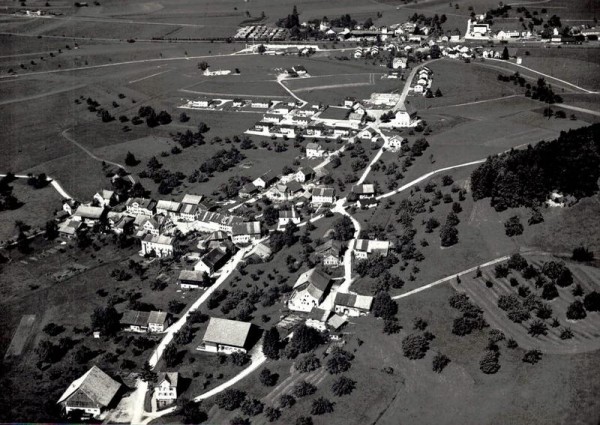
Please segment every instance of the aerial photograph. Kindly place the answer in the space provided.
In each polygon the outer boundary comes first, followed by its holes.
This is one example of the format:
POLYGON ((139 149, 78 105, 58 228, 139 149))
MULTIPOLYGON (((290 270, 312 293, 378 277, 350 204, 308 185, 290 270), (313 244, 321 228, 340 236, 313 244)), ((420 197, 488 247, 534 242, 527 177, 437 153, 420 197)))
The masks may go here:
POLYGON ((0 424, 421 425, 600 425, 600 0, 280 0, 0 0, 0 424))

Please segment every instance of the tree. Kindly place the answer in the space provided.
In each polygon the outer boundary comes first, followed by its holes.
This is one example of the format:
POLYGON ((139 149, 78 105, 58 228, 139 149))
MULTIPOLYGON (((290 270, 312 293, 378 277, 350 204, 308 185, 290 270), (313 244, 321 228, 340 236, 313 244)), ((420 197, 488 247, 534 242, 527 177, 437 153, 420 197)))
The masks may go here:
POLYGON ((295 425, 313 425, 313 421, 311 417, 309 416, 301 416, 297 418, 295 425))
POLYGON ((522 360, 527 363, 534 364, 541 360, 542 356, 542 352, 540 350, 534 349, 526 352, 522 360))
POLYGON ((265 417, 270 421, 268 422, 273 422, 280 418, 281 416, 281 411, 278 409, 270 406, 265 409, 265 417))
POLYGON ((313 353, 307 353, 299 358, 294 364, 295 369, 300 372, 310 372, 315 370, 321 367, 321 363, 318 357, 313 353))
POLYGON ((125 158, 125 164, 128 166, 135 166, 141 162, 136 159, 134 154, 128 151, 125 158))
POLYGON ((327 413, 332 413, 334 409, 334 403, 323 397, 320 397, 312 401, 311 414, 316 415, 321 415, 327 413))
POLYGON ((509 60, 509 53, 507 47, 505 46, 502 53, 502 60, 509 60))
POLYGON ((433 371, 437 373, 441 373, 446 366, 450 363, 450 360, 446 355, 439 353, 433 358, 432 367, 433 371))
POLYGON ((180 345, 184 345, 187 344, 192 341, 194 335, 193 328, 190 324, 191 323, 186 323, 174 336, 174 340, 176 344, 180 345))
POLYGON ((227 389, 220 393, 215 397, 215 401, 218 407, 230 411, 232 411, 240 407, 242 403, 246 397, 246 393, 243 391, 235 389, 227 389))
POLYGON ((488 374, 495 374, 500 369, 499 360, 498 362, 499 356, 499 352, 491 350, 487 350, 480 362, 480 369, 483 373, 488 374))
POLYGON ((276 384, 278 376, 277 374, 271 372, 268 368, 264 368, 259 375, 259 379, 262 384, 266 386, 273 386, 276 384))
POLYGON ((573 320, 579 320, 583 319, 587 316, 584 305, 580 300, 576 300, 571 304, 570 304, 567 310, 566 315, 568 319, 573 320))
POLYGON ((443 95, 440 89, 441 88, 437 88, 437 90, 435 92, 435 97, 442 97, 443 95))
POLYGON ((186 398, 181 398, 177 400, 177 404, 179 408, 179 413, 183 418, 183 423, 188 424, 199 424, 205 422, 208 418, 206 412, 202 410, 200 404, 186 398))
POLYGON ((191 119, 190 118, 185 112, 182 112, 179 117, 179 121, 183 123, 187 122, 191 119))
POLYGON ((51 240, 55 240, 58 236, 58 225, 55 220, 51 220, 46 222, 45 230, 45 234, 46 239, 51 240))
POLYGON ((395 301, 391 299, 390 295, 386 292, 381 291, 377 293, 373 300, 372 307, 372 311, 375 317, 390 318, 396 315, 398 311, 398 305, 395 301))
POLYGON ((522 234, 524 229, 523 225, 522 225, 518 216, 512 216, 504 223, 505 229, 505 234, 509 237, 517 236, 522 234))
POLYGON ((546 300, 551 300, 557 298, 559 295, 558 291, 555 284, 551 283, 546 283, 543 287, 542 294, 542 298, 546 300))
POLYGON ((148 361, 146 361, 143 366, 142 370, 140 374, 140 378, 145 382, 150 383, 155 383, 157 379, 157 373, 152 370, 150 365, 148 361))
POLYGON ((166 346, 163 352, 163 357, 165 360, 165 362, 168 367, 172 367, 176 365, 178 360, 178 353, 176 345, 174 342, 172 342, 166 346))
POLYGON ((453 226, 447 223, 443 225, 440 231, 441 247, 448 247, 454 245, 458 242, 458 230, 453 226))
POLYGON ((515 270, 520 271, 524 269, 528 266, 528 262, 527 261, 521 254, 517 253, 516 253, 512 255, 508 261, 507 264, 509 268, 515 270))
POLYGON ((200 69, 202 71, 206 71, 209 67, 208 63, 205 61, 203 61, 198 63, 198 69, 200 69))
POLYGON ((581 246, 574 249, 573 250, 571 259, 575 261, 581 262, 585 262, 592 261, 594 258, 594 253, 586 248, 586 247, 581 246))
POLYGON ((600 293, 596 291, 592 291, 584 297, 584 306, 587 311, 591 312, 600 311, 600 293))
POLYGON ((528 334, 532 336, 537 337, 541 335, 547 335, 547 331, 548 329, 546 324, 540 320, 535 320, 530 325, 528 330, 528 334))
POLYGON ((429 349, 429 342, 427 338, 423 335, 419 334, 411 334, 402 339, 402 347, 404 356, 412 360, 415 360, 423 358, 429 349))
POLYGON ((120 327, 120 316, 114 307, 110 305, 104 308, 98 306, 94 311, 91 316, 91 327, 95 330, 99 330, 103 335, 111 336, 115 334, 119 331, 120 327))
POLYGON ((327 361, 326 366, 327 371, 331 374, 337 374, 345 372, 349 370, 351 366, 351 361, 353 360, 354 356, 349 352, 337 347, 332 352, 329 357, 327 361))
POLYGON ((341 241, 346 241, 351 240, 354 236, 355 229, 352 220, 348 216, 344 215, 344 216, 334 222, 333 227, 333 239, 341 241))
POLYGON ((286 348, 286 350, 288 357, 292 358, 301 353, 305 353, 313 350, 322 343, 323 339, 319 331, 311 327, 306 326, 305 324, 302 324, 295 329, 292 337, 286 348))
POLYGON ((166 125, 170 123, 172 120, 170 114, 165 111, 161 111, 158 115, 157 118, 158 122, 162 125, 166 125))
POLYGON ((294 396, 298 398, 299 398, 314 394, 316 391, 316 387, 312 384, 306 381, 298 381, 294 386, 292 390, 294 396))
POLYGON ((266 331, 263 339, 263 343, 262 350, 266 357, 270 359, 275 359, 279 358, 279 350, 280 338, 279 333, 276 327, 273 327, 266 331))
POLYGON ((282 408, 287 408, 291 407, 295 404, 296 400, 293 395, 287 394, 283 394, 279 399, 279 406, 282 408))
POLYGON ((354 390, 356 386, 356 381, 344 376, 342 376, 332 383, 332 390, 333 394, 339 397, 350 394, 354 390))
POLYGON ((247 399, 242 402, 241 407, 242 412, 246 415, 251 416, 256 416, 263 412, 264 408, 264 403, 257 399, 247 399))

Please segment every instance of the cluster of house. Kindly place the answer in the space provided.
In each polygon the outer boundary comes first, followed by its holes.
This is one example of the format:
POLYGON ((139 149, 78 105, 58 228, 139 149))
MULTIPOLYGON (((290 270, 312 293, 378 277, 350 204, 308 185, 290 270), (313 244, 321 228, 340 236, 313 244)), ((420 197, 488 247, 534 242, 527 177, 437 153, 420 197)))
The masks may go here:
POLYGON ((415 83, 412 89, 414 93, 420 93, 425 94, 431 86, 432 82, 432 73, 431 69, 425 66, 419 70, 417 76, 413 80, 415 83))
POLYGON ((354 54, 354 58, 369 57, 373 57, 379 55, 379 46, 375 45, 368 47, 362 47, 360 46, 355 49, 354 54))
POLYGON ((252 25, 248 26, 244 26, 239 28, 234 36, 234 39, 239 40, 283 40, 287 37, 288 33, 287 29, 283 28, 275 27, 269 27, 262 25, 252 25))
MULTIPOLYGON (((115 406, 125 391, 124 386, 99 368, 94 365, 83 375, 71 383, 59 399, 57 403, 62 407, 66 415, 78 413, 81 419, 102 418, 102 414, 108 409, 115 406)), ((154 396, 159 409, 175 403, 178 396, 179 376, 178 372, 160 372, 157 376, 154 386, 154 396)))
MULTIPOLYGON (((394 129, 413 127, 418 124, 417 110, 411 105, 403 103, 399 94, 387 93, 373 93, 370 98, 362 101, 349 97, 345 99, 342 106, 327 106, 307 104, 299 107, 284 103, 278 103, 267 110, 262 119, 246 132, 247 134, 271 137, 294 138, 299 135, 310 138, 336 140, 352 140, 355 136, 361 138, 361 132, 365 130, 369 131, 371 121, 379 120, 385 115, 388 119, 379 125, 385 128, 394 129)), ((429 80, 431 73, 428 69, 427 76, 423 71, 420 75, 429 80)))

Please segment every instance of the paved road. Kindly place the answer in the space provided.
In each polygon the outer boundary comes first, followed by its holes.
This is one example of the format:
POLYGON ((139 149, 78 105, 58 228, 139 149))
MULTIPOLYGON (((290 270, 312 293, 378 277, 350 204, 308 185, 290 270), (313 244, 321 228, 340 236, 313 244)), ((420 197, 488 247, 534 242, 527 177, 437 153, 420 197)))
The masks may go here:
MULTIPOLYGON (((58 181, 54 179, 49 176, 47 176, 47 180, 52 186, 63 198, 68 199, 73 199, 73 197, 65 191, 63 187, 60 185, 58 181)), ((30 177, 26 175, 15 175, 15 178, 23 179, 27 179, 30 177)), ((4 177, 7 175, 5 174, 0 174, 0 177, 4 177)))

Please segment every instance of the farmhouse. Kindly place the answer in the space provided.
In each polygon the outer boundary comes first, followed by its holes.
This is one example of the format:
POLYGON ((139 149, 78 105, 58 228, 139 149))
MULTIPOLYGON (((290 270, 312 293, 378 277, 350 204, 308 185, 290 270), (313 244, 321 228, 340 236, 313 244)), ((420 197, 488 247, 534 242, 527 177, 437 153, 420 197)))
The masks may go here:
POLYGON ((141 198, 129 198, 125 203, 127 213, 135 216, 140 215, 153 216, 156 212, 156 201, 151 199, 141 198))
POLYGON ((204 272, 200 271, 192 270, 181 270, 178 277, 177 284, 183 289, 196 289, 202 287, 206 287, 211 284, 206 285, 209 282, 205 282, 204 277, 204 272))
POLYGON ((174 217, 178 216, 181 205, 179 202, 172 201, 166 200, 159 200, 156 205, 156 213, 164 215, 166 217, 174 217))
POLYGON ((73 199, 68 199, 64 200, 62 205, 63 211, 67 212, 70 215, 72 215, 80 204, 79 202, 73 199))
POLYGON ((306 127, 306 134, 309 136, 314 136, 319 137, 325 134, 325 126, 321 124, 311 124, 306 127))
POLYGON ((325 125, 333 127, 338 126, 345 126, 349 125, 348 117, 351 112, 351 108, 332 107, 328 107, 318 115, 314 119, 324 124, 325 125))
POLYGON ((330 187, 321 187, 319 188, 314 188, 312 192, 311 205, 333 204, 335 201, 335 189, 330 187))
POLYGON ((274 114, 265 114, 262 119, 264 122, 275 123, 280 123, 283 119, 284 118, 282 115, 274 114))
POLYGON ((357 99, 354 97, 347 97, 344 99, 344 103, 343 106, 348 108, 352 108, 357 102, 357 99))
POLYGON ((124 312, 124 313, 120 321, 121 326, 125 331, 136 332, 146 332, 150 333, 157 332, 164 332, 169 325, 167 312, 156 311, 146 312, 142 311, 128 310, 124 312))
POLYGON ((288 309, 296 311, 310 312, 315 307, 319 305, 325 298, 330 289, 331 281, 330 277, 322 272, 315 269, 309 271, 304 273, 298 280, 299 284, 297 285, 288 302, 288 309))
POLYGON ((259 192, 258 188, 252 183, 246 183, 240 190, 238 194, 239 194, 240 198, 245 199, 251 198, 253 196, 259 192))
POLYGON ((252 131, 260 132, 269 133, 274 126, 274 123, 270 122, 262 121, 256 123, 252 129, 252 131))
POLYGON ((386 147, 389 151, 393 152, 397 152, 400 150, 405 139, 398 135, 394 135, 387 139, 386 147))
POLYGON ((306 154, 307 158, 322 158, 325 152, 324 148, 316 143, 308 143, 306 149, 306 154))
POLYGON ((357 134, 358 138, 362 140, 371 141, 377 140, 378 136, 378 135, 377 131, 370 127, 366 127, 357 134))
POLYGON ((372 255, 376 255, 387 256, 390 246, 390 242, 381 240, 374 240, 358 239, 354 247, 354 254, 356 258, 361 259, 365 259, 372 255))
POLYGON ((277 174, 274 171, 270 170, 264 174, 256 179, 252 182, 256 187, 264 189, 267 188, 276 182, 277 182, 278 178, 277 174))
POLYGON ((270 258, 272 254, 272 249, 266 244, 262 242, 257 244, 255 248, 253 253, 257 256, 262 260, 264 261, 270 258))
POLYGON ((223 266, 227 261, 229 257, 229 253, 225 250, 221 248, 213 248, 200 259, 194 266, 194 270, 211 275, 212 274, 223 266))
POLYGON ((210 212, 199 208, 195 224, 198 230, 211 232, 216 231, 223 231, 228 233, 232 233, 232 227, 234 224, 241 223, 244 221, 242 217, 225 215, 214 212, 210 212))
POLYGON ((295 224, 299 224, 301 220, 300 217, 293 206, 290 210, 280 210, 279 213, 278 223, 278 227, 284 227, 290 222, 295 224))
POLYGON ((321 332, 325 332, 327 329, 327 320, 331 314, 332 314, 330 310, 326 310, 319 308, 315 307, 308 313, 308 317, 305 323, 307 327, 311 327, 321 332))
POLYGON ((156 401, 159 408, 163 408, 172 404, 177 400, 178 379, 179 377, 178 372, 162 372, 157 375, 156 383, 154 387, 156 401))
POLYGON ((390 122, 391 127, 410 127, 414 125, 417 120, 417 110, 410 104, 402 104, 396 112, 395 116, 390 122))
POLYGON ((112 402, 122 386, 95 365, 71 384, 58 400, 58 404, 62 405, 66 414, 76 411, 81 411, 85 416, 92 417, 98 417, 112 402))
POLYGON ((297 65, 292 68, 295 73, 299 76, 303 76, 307 74, 307 71, 305 67, 300 65, 297 65))
POLYGON ((231 354, 235 352, 239 352, 246 353, 249 348, 251 334, 254 326, 250 323, 226 319, 211 317, 206 331, 204 335, 202 344, 197 347, 197 350, 216 353, 231 354))
POLYGON ((376 207, 379 203, 379 201, 375 198, 365 198, 363 199, 358 199, 356 202, 356 208, 367 209, 376 207))
POLYGON ((93 195, 93 199, 99 206, 104 207, 108 207, 113 205, 118 202, 118 197, 114 191, 107 190, 103 190, 93 195))
POLYGON ((72 218, 81 222, 87 225, 92 226, 98 222, 102 219, 106 217, 106 211, 104 207, 97 207, 85 205, 80 205, 77 209, 72 218))
POLYGON ((60 236, 67 239, 71 239, 75 237, 78 229, 82 226, 82 222, 78 220, 72 219, 68 219, 59 225, 58 231, 60 236))
POLYGON ((303 167, 299 169, 295 175, 295 180, 298 182, 303 183, 315 177, 315 170, 309 167, 303 167))
POLYGON ((355 317, 367 315, 371 309, 373 298, 372 296, 368 296, 338 292, 335 297, 334 303, 335 307, 335 312, 344 315, 355 317))
POLYGON ((376 194, 375 185, 373 184, 363 184, 359 185, 354 185, 352 188, 352 192, 357 195, 359 199, 373 198, 376 194))
POLYGON ((149 255, 155 255, 160 258, 172 256, 174 252, 175 247, 174 246, 175 239, 172 237, 163 235, 157 236, 158 235, 147 234, 141 241, 141 250, 140 255, 144 256, 149 255))
POLYGON ((251 221, 253 222, 248 222, 236 224, 232 225, 232 241, 237 244, 246 244, 250 242, 261 238, 261 225, 260 221, 251 221))
POLYGON ((342 253, 343 245, 341 241, 331 239, 316 247, 314 255, 325 267, 337 267, 343 264, 343 259, 341 253, 342 253))

